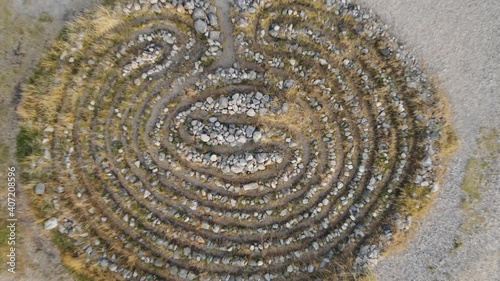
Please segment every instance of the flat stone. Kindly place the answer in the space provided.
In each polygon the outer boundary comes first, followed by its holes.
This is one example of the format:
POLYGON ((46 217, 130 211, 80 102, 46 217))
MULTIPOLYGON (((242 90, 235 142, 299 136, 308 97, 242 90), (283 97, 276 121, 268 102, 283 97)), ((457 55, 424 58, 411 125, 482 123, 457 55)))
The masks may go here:
POLYGON ((57 218, 51 217, 53 218, 51 218, 46 221, 45 221, 44 225, 44 229, 49 230, 56 228, 58 225, 58 223, 57 218))
POLYGON ((254 190, 258 188, 258 183, 254 182, 252 183, 251 183, 243 185, 243 188, 245 191, 254 190))
POLYGON ((417 87, 418 86, 416 82, 409 82, 407 85, 408 88, 416 89, 417 87))
POLYGON ((391 52, 389 48, 382 48, 384 49, 379 49, 380 54, 385 57, 389 56, 391 52))
POLYGON ((253 126, 247 126, 245 132, 247 138, 252 138, 253 134, 254 133, 256 128, 253 126))
POLYGON ((37 183, 34 188, 34 190, 35 194, 40 195, 44 194, 45 192, 45 184, 43 183, 37 183))
MULTIPOLYGON (((220 39, 220 33, 221 35, 220 31, 210 31, 209 34, 209 39, 210 39, 214 41, 219 41, 220 39)), ((226 105, 227 107, 227 102, 226 103, 225 107, 226 105)), ((225 100, 227 101, 227 99, 225 100)))
POLYGON ((200 138, 203 142, 207 142, 210 141, 210 136, 206 135, 207 134, 202 134, 200 137, 200 138))
POLYGON ((161 10, 159 6, 157 5, 159 4, 155 4, 151 6, 151 10, 156 13, 161 13, 161 10))

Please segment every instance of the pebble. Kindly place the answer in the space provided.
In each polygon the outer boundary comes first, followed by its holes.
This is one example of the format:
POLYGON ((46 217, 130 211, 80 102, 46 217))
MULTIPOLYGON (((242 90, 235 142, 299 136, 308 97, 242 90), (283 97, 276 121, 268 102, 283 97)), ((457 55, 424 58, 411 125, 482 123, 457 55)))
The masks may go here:
POLYGON ((37 183, 34 188, 34 190, 35 194, 39 195, 43 195, 45 192, 45 184, 43 183, 37 183))
POLYGON ((58 222, 57 218, 52 217, 45 221, 44 225, 44 229, 49 230, 56 228, 58 226, 58 222))

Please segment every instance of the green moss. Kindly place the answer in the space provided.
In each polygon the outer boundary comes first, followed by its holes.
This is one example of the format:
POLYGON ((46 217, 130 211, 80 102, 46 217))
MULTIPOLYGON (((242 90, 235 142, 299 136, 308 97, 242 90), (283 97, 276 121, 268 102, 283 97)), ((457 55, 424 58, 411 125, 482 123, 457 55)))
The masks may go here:
POLYGON ((41 153, 40 142, 40 138, 41 134, 38 130, 30 129, 25 127, 21 127, 17 139, 16 156, 19 161, 23 161, 27 157, 31 155, 36 155, 41 153))
POLYGON ((455 250, 463 246, 463 243, 459 238, 455 238, 454 242, 453 247, 455 250))
POLYGON ((72 243, 69 238, 59 232, 57 229, 53 229, 51 232, 52 240, 57 247, 63 252, 69 252, 73 251, 73 247, 74 248, 72 243))

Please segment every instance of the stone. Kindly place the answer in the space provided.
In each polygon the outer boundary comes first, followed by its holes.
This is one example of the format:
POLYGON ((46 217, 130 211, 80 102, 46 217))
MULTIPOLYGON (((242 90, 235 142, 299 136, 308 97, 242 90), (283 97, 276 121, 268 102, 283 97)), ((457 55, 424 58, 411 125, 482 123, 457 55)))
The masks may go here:
POLYGON ((255 127, 253 126, 247 126, 246 130, 245 131, 246 137, 248 138, 252 138, 253 135, 255 131, 255 127))
POLYGON ((206 22, 202 20, 196 20, 195 23, 195 30, 199 33, 205 34, 204 33, 208 31, 207 30, 208 27, 206 22))
POLYGON ((110 271, 115 272, 117 269, 117 265, 115 264, 110 264, 112 265, 108 265, 110 266, 108 267, 110 271))
POLYGON ((280 216, 283 217, 287 215, 288 214, 288 210, 286 209, 285 209, 280 212, 280 216))
POLYGON ((249 109, 246 114, 248 115, 246 116, 253 117, 256 115, 256 111, 255 113, 254 109, 249 109))
POLYGON ((64 187, 63 186, 59 186, 54 189, 55 191, 55 192, 59 193, 63 193, 64 191, 64 187))
POLYGON ((423 167, 427 168, 431 166, 432 164, 432 160, 430 156, 426 156, 423 160, 422 163, 423 167))
POLYGON ((204 142, 209 142, 210 140, 210 136, 206 135, 207 134, 202 134, 200 137, 200 139, 204 142))
POLYGON ((189 10, 193 10, 195 7, 194 3, 192 2, 186 2, 184 5, 185 9, 189 10))
POLYGON ((261 138, 262 137, 262 133, 260 131, 256 131, 256 133, 255 131, 252 138, 254 142, 258 142, 261 138))
POLYGON ((295 82, 294 80, 285 80, 283 85, 285 88, 289 88, 292 87, 295 82))
POLYGON ((247 138, 245 136, 241 135, 238 139, 238 141, 237 139, 238 144, 245 144, 247 142, 247 138))
POLYGON ((34 190, 35 194, 39 195, 43 195, 45 192, 45 184, 43 183, 37 183, 34 188, 34 190))
MULTIPOLYGON (((210 31, 209 34, 209 39, 213 40, 214 41, 219 41, 220 39, 220 33, 221 35, 220 31, 210 31)), ((226 105, 227 107, 227 102, 226 105)))
POLYGON ((100 263, 100 266, 103 268, 107 268, 109 263, 107 259, 102 259, 100 263))
POLYGON ((389 56, 391 52, 389 48, 382 48, 384 49, 379 49, 380 54, 385 57, 389 56))
POLYGON ((417 87, 418 86, 416 82, 409 82, 407 85, 408 88, 416 89, 417 87))
POLYGON ((208 16, 209 24, 212 26, 216 27, 218 26, 218 22, 217 17, 214 13, 209 13, 208 16))
POLYGON ((246 191, 253 190, 257 189, 259 185, 257 184, 259 183, 254 182, 252 183, 251 183, 243 185, 243 189, 246 191))
POLYGON ((58 226, 58 222, 57 218, 52 217, 52 218, 49 219, 45 221, 44 225, 44 229, 49 230, 56 228, 58 226))
POLYGON ((440 189, 440 185, 438 183, 434 183, 432 187, 431 192, 436 192, 440 189))
POLYGON ((151 10, 156 13, 161 13, 161 10, 159 6, 157 5, 159 4, 155 4, 151 6, 151 10))
POLYGON ((203 20, 207 19, 207 16, 204 10, 199 8, 196 8, 193 12, 192 17, 195 21, 200 19, 203 20))

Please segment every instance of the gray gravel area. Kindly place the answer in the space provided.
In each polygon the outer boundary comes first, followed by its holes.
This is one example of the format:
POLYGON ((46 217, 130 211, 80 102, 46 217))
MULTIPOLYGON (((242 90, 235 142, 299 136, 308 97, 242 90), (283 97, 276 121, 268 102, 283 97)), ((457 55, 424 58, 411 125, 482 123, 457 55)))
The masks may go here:
POLYGON ((500 280, 500 225, 498 203, 500 199, 500 179, 497 173, 487 184, 477 208, 487 209, 485 226, 477 233, 462 238, 463 246, 454 251, 454 240, 460 232, 459 228, 464 218, 464 214, 460 207, 460 201, 464 194, 460 188, 466 164, 476 147, 476 138, 481 127, 492 128, 500 128, 500 23, 500 6, 496 0, 477 1, 467 0, 444 0, 440 1, 424 0, 415 1, 407 0, 363 0, 359 2, 366 8, 370 8, 387 23, 392 33, 407 43, 412 52, 423 64, 429 74, 435 76, 448 95, 452 109, 452 120, 460 142, 460 146, 449 164, 444 183, 431 210, 418 227, 418 231, 409 243, 408 247, 400 253, 381 259, 374 271, 380 280, 500 280))

